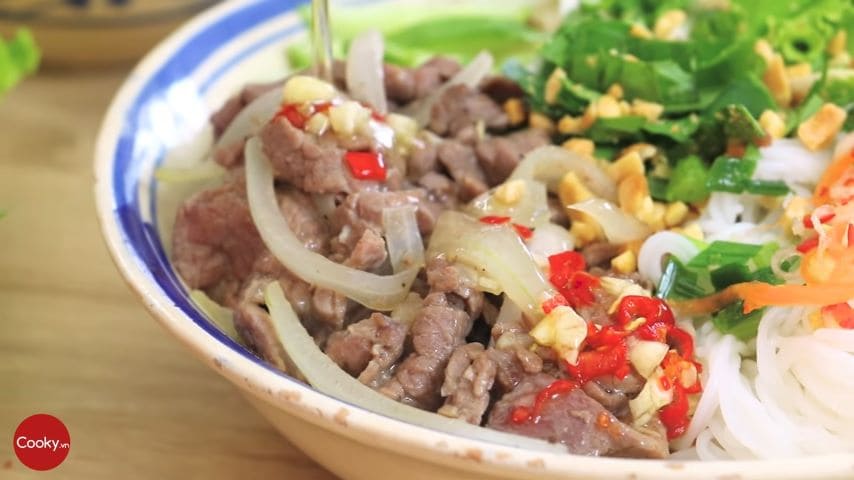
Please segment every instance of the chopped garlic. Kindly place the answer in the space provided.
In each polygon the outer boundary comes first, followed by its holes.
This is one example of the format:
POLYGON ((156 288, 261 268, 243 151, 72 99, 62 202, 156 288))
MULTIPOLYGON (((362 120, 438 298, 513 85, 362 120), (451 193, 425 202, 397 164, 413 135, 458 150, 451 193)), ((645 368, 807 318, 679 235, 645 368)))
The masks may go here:
POLYGON ((629 401, 629 407, 634 419, 633 426, 640 427, 647 423, 659 409, 671 403, 673 399, 673 389, 662 390, 660 380, 663 376, 664 372, 660 367, 656 367, 653 373, 649 378, 639 394, 633 399, 629 401))
POLYGON ((669 346, 662 342, 642 340, 636 340, 630 344, 628 354, 629 360, 639 374, 645 378, 650 378, 661 363, 669 350, 669 346))
POLYGON ((341 135, 352 135, 366 127, 371 117, 371 112, 356 101, 346 101, 338 105, 332 106, 329 110, 329 115, 332 128, 335 132, 341 135))
POLYGON ((578 349, 586 337, 587 333, 587 323, 569 306, 558 306, 542 319, 529 333, 539 345, 553 348, 565 360, 573 364, 577 361, 578 349))
POLYGON ((285 84, 283 88, 283 99, 285 103, 301 103, 332 100, 337 94, 333 85, 313 77, 301 75, 297 75, 290 78, 285 84))
POLYGON ((494 193, 494 198, 498 201, 506 205, 514 205, 519 202, 526 192, 526 184, 524 180, 518 179, 514 180, 510 180, 497 187, 494 193))
POLYGON ((386 123, 390 126, 395 133, 396 137, 407 142, 411 142, 416 136, 418 132, 418 123, 411 117, 394 113, 389 113, 385 118, 386 123))
POLYGON ((329 126, 329 118, 325 115, 321 113, 318 113, 311 116, 311 117, 307 122, 305 126, 306 130, 318 136, 323 135, 329 126))

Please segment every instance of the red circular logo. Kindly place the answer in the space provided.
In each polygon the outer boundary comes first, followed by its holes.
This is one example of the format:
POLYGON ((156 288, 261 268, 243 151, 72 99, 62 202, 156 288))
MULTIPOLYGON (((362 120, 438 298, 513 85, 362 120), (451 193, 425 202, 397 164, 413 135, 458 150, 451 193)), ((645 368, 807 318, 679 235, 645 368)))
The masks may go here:
POLYGON ((43 471, 53 469, 62 463, 67 456, 70 449, 70 437, 67 427, 57 418, 47 414, 35 414, 22 421, 15 432, 13 440, 14 451, 21 463, 34 470, 43 471))

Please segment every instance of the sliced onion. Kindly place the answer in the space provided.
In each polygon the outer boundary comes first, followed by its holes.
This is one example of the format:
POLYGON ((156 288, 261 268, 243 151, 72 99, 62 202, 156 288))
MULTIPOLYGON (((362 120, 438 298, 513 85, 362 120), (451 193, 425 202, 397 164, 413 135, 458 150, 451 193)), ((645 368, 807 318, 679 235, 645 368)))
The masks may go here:
POLYGON ((429 123, 430 118, 433 106, 444 93, 452 86, 464 84, 472 88, 477 87, 486 75, 491 71, 493 63, 493 57, 486 51, 482 51, 466 66, 430 95, 409 105, 404 111, 402 112, 416 119, 418 125, 423 127, 429 123))
POLYGON ((405 298, 418 271, 417 267, 407 269, 390 276, 382 276, 338 264, 315 252, 308 250, 292 231, 279 210, 274 188, 272 168, 262 149, 261 142, 256 136, 247 141, 245 149, 246 165, 247 191, 251 215, 264 243, 274 256, 291 272, 310 284, 335 291, 371 309, 389 311, 405 298))
POLYGON ((548 257, 563 252, 574 249, 574 238, 564 227, 551 223, 547 223, 540 226, 535 229, 532 236, 527 242, 527 246, 538 265, 548 265, 548 257))
POLYGON ((492 215, 510 217, 512 222, 530 227, 537 227, 547 224, 550 218, 546 188, 542 183, 528 179, 521 179, 524 184, 524 192, 521 198, 510 206, 496 199, 495 194, 497 187, 477 197, 466 206, 465 211, 473 216, 478 217, 492 215))
POLYGON ((481 440, 511 447, 560 453, 566 453, 565 447, 539 440, 506 433, 470 424, 462 420, 449 418, 397 402, 366 386, 342 370, 326 355, 317 347, 312 338, 303 327, 284 295, 278 282, 271 282, 265 290, 265 300, 281 342, 287 355, 293 362, 300 373, 310 385, 320 392, 364 409, 411 424, 471 439, 481 440))
POLYGON ((578 154, 557 146, 543 146, 529 152, 515 169, 510 179, 531 179, 546 183, 549 191, 556 191, 559 183, 565 174, 571 171, 576 173, 585 186, 598 196, 610 201, 617 201, 617 188, 615 183, 608 174, 592 161, 578 154))
POLYGON ((666 254, 673 255, 683 263, 688 261, 700 252, 698 246, 685 236, 674 232, 662 231, 654 234, 646 239, 639 250, 637 263, 638 271, 643 278, 657 286, 661 278, 663 266, 662 262, 666 254))
POLYGON ((532 319, 538 319, 544 315, 540 307, 543 302, 558 294, 538 268, 530 253, 514 230, 508 225, 488 225, 460 212, 446 211, 440 215, 431 238, 428 251, 433 255, 443 255, 449 260, 467 266, 485 278, 479 280, 498 284, 501 290, 532 319))
POLYGON ((243 108, 234 118, 216 142, 213 150, 232 145, 244 139, 257 133, 263 125, 273 117, 282 102, 282 92, 281 88, 274 88, 260 96, 243 108))
POLYGON ((198 165, 191 167, 173 167, 161 166, 155 170, 154 175, 157 181, 167 183, 189 183, 213 181, 221 179, 225 173, 225 169, 218 164, 211 161, 204 161, 198 165))
POLYGON ((643 239, 650 235, 651 231, 649 227, 636 218, 621 210, 611 202, 598 198, 592 198, 585 201, 571 205, 570 208, 587 214, 599 224, 609 242, 617 244, 622 244, 643 239))
POLYGON ((424 266, 424 247, 415 215, 416 207, 412 205, 386 208, 383 211, 383 226, 385 233, 390 262, 395 273, 413 269, 417 270, 424 266))
POLYGON ((233 318, 233 311, 220 305, 208 297, 206 293, 200 290, 191 290, 189 297, 196 305, 208 318, 216 326, 226 335, 239 343, 243 343, 234 325, 233 318))
POLYGON ((346 83, 349 94, 354 99, 368 104, 381 114, 385 114, 387 110, 387 103, 384 85, 384 73, 383 66, 384 44, 382 35, 377 30, 370 30, 361 34, 354 39, 349 50, 346 66, 346 83))

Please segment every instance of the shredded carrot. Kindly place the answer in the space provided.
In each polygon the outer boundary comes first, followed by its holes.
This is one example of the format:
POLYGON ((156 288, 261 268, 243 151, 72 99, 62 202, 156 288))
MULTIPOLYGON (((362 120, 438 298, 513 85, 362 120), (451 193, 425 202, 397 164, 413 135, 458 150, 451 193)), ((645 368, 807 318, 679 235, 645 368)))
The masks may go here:
POLYGON ((818 206, 830 202, 830 190, 832 185, 842 178, 848 168, 854 166, 854 149, 845 154, 839 155, 829 166, 825 171, 815 189, 813 199, 814 205, 818 206))
POLYGON ((731 288, 725 288, 724 290, 708 296, 700 298, 685 300, 667 300, 672 308, 677 311, 680 316, 694 316, 710 314, 718 311, 737 300, 739 298, 735 291, 731 288))
POLYGON ((854 284, 798 285, 772 285, 761 282, 746 282, 727 287, 736 295, 744 300, 744 310, 746 314, 758 308, 774 305, 812 305, 821 306, 842 303, 854 298, 854 284))

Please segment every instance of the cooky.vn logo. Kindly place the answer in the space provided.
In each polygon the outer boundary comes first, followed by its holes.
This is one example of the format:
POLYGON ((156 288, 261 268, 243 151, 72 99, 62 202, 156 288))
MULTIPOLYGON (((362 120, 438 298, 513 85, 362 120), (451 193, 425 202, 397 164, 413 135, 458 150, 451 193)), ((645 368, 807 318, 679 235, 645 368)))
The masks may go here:
POLYGON ((32 469, 41 471, 53 469, 62 463, 68 455, 70 448, 70 435, 65 425, 56 417, 46 414, 35 414, 23 420, 16 430, 13 439, 14 450, 21 463, 32 469))

